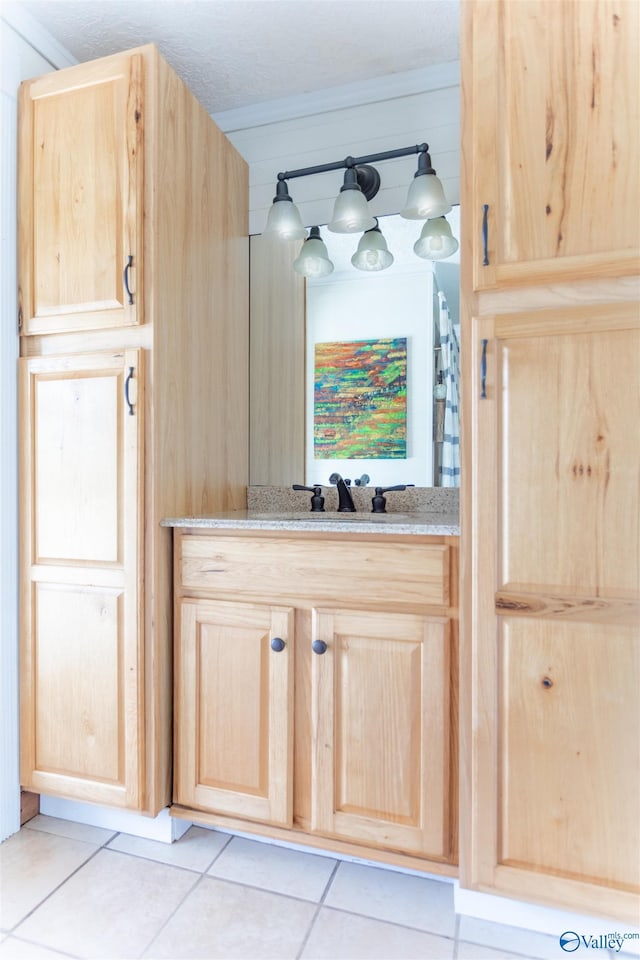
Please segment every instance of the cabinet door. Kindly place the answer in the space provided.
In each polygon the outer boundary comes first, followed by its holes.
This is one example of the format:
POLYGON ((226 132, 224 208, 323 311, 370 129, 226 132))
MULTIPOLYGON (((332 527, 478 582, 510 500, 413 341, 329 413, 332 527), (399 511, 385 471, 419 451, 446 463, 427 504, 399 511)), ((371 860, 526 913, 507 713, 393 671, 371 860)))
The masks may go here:
POLYGON ((142 474, 141 453, 143 448, 140 351, 20 360, 21 442, 21 758, 23 785, 39 792, 134 808, 141 806, 141 753, 143 681, 141 651, 142 474))
POLYGON ((472 777, 464 828, 472 839, 461 872, 464 884, 632 921, 637 916, 640 873, 637 852, 640 847, 640 703, 640 507, 637 499, 640 464, 640 323, 635 305, 615 304, 501 316, 480 321, 475 340, 471 434, 474 489, 471 513, 471 605, 467 612, 474 635, 464 676, 473 670, 473 699, 462 731, 472 777), (486 346, 486 382, 482 384, 482 343, 486 346))
POLYGON ((19 306, 21 330, 26 335, 111 327, 142 322, 143 133, 142 128, 142 57, 124 54, 56 72, 22 86, 19 126, 19 306))
POLYGON ((464 211, 471 232, 474 289, 517 283, 628 275, 640 272, 640 189, 636 163, 640 148, 638 124, 631 119, 637 115, 640 84, 638 45, 640 5, 620 0, 562 3, 545 0, 483 0, 463 4, 463 32, 464 178, 469 188, 472 209, 464 211), (486 211, 487 246, 483 244, 483 215, 486 211))
POLYGON ((206 810, 285 825, 292 823, 293 693, 293 608, 256 604, 186 599, 180 603, 178 611, 179 640, 176 652, 176 733, 175 790, 177 803, 206 810))
POLYGON ((449 854, 449 819, 448 798, 450 751, 449 693, 450 687, 449 628, 445 619, 406 614, 392 614, 334 610, 314 610, 312 620, 312 639, 326 643, 326 651, 312 656, 312 829, 323 834, 446 860, 449 854))

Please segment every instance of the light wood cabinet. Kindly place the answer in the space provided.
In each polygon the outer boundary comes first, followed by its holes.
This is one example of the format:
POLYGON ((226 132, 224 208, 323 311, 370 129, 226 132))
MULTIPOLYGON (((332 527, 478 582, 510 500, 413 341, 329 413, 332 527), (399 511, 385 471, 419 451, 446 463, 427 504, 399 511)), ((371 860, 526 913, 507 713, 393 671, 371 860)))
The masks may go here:
POLYGON ((450 702, 450 644, 447 619, 415 614, 313 609, 311 634, 327 647, 325 653, 312 656, 312 720, 311 829, 332 836, 389 847, 414 854, 446 859, 449 854, 448 818, 450 799, 448 792, 450 702))
POLYGON ((469 17, 465 53, 463 103, 469 119, 462 151, 473 150, 473 172, 462 209, 472 240, 472 272, 474 289, 500 288, 507 284, 547 283, 556 280, 632 275, 640 272, 640 186, 634 172, 640 149, 637 92, 640 88, 640 60, 637 55, 640 20, 639 4, 618 0, 561 3, 554 0, 480 0, 476 3, 464 3, 477 9, 477 15, 469 17), (486 252, 482 233, 486 207, 486 252))
POLYGON ((637 99, 637 6, 617 2, 486 4, 464 3, 464 208, 473 210, 485 183, 493 183, 498 196, 490 272, 483 274, 477 229, 466 240, 462 259, 464 459, 461 684, 461 883, 468 887, 636 923, 640 904, 639 826, 640 778, 640 522, 638 496, 640 460, 640 315, 637 277, 611 283, 608 277, 636 271, 638 171, 632 152, 638 126, 630 121, 630 104, 637 99), (482 129, 482 77, 488 78, 491 47, 497 84, 507 98, 493 144, 482 129), (546 139, 540 122, 546 111, 547 166, 539 156, 546 139), (560 73, 551 95, 547 79, 560 73))
POLYGON ((279 535, 182 529, 175 531, 176 651, 176 746, 175 813, 335 849, 367 848, 366 855, 447 873, 456 860, 457 738, 455 715, 457 700, 457 544, 454 538, 394 537, 336 537, 297 533, 279 535))
POLYGON ((20 385, 24 422, 22 476, 31 478, 22 515, 25 555, 30 577, 23 582, 22 741, 24 767, 30 771, 29 787, 42 792, 69 792, 110 803, 136 807, 142 798, 138 719, 143 701, 142 674, 137 656, 140 644, 139 589, 142 549, 142 504, 139 494, 142 471, 143 425, 140 350, 117 353, 20 360, 20 385), (124 394, 129 371, 134 371, 137 384, 133 416, 129 416, 124 394))
POLYGON ((181 803, 290 826, 292 820, 293 716, 293 608, 189 599, 183 599, 177 612, 180 643, 176 687, 176 791, 181 803))
POLYGON ((146 116, 143 86, 143 55, 123 54, 78 68, 51 73, 24 87, 20 131, 21 249, 20 306, 22 332, 32 334, 111 327, 141 322, 143 300, 144 124, 146 116), (126 292, 124 270, 131 295, 126 292))
POLYGON ((172 772, 172 616, 170 532, 159 527, 162 517, 244 507, 248 468, 248 303, 247 172, 245 163, 154 48, 147 46, 24 83, 20 98, 19 257, 21 332, 20 462, 21 586, 21 781, 32 790, 154 813, 170 803, 172 772))

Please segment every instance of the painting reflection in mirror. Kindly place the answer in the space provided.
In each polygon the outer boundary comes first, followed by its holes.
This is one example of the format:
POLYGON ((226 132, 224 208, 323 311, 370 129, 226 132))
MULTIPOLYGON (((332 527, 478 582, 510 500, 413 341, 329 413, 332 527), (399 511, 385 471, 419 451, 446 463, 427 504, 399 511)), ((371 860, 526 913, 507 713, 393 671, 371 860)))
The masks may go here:
POLYGON ((386 338, 376 340, 342 341, 315 344, 314 397, 314 459, 406 459, 407 381, 407 338, 386 338))
MULTIPOLYGON (((331 276, 306 282, 306 431, 305 481, 326 484, 334 470, 347 477, 369 474, 372 485, 414 484, 421 486, 459 486, 458 384, 459 380, 459 311, 457 255, 437 262, 416 258, 412 249, 421 225, 394 216, 380 218, 380 225, 395 259, 387 270, 368 274, 354 268, 350 262, 358 236, 330 234, 330 256, 336 267, 331 276), (376 412, 375 389, 384 390, 384 377, 394 373, 394 366, 382 364, 382 379, 367 345, 403 343, 403 384, 393 404, 376 412), (370 402, 366 417, 358 417, 358 403, 370 402), (368 377, 367 366, 373 364, 372 379, 368 377), (357 343, 363 345, 359 364, 357 343)), ((454 236, 459 237, 459 207, 448 214, 454 236)))

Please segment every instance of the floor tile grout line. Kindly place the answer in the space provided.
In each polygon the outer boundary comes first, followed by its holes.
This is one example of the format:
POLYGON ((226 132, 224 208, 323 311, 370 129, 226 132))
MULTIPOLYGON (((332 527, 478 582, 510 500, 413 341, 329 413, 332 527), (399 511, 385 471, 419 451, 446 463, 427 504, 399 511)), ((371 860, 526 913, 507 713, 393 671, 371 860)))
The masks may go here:
MULTIPOLYGON (((386 918, 369 914, 365 914, 324 903, 319 904, 329 910, 355 917, 382 922, 404 930, 422 933, 452 942, 456 941, 454 936, 443 933, 439 933, 435 931, 413 926, 386 918)), ((475 944, 478 946, 489 946, 487 945, 475 944)))
MULTIPOLYGON (((463 937, 456 940, 456 945, 464 944, 475 947, 481 947, 502 953, 507 953, 516 960, 546 960, 539 956, 535 956, 529 953, 521 953, 513 950, 502 945, 482 943, 468 940, 463 937)), ((525 928, 513 928, 519 930, 525 930, 525 928)))
POLYGON ((138 955, 139 960, 149 951, 157 939, 173 918, 179 909, 182 907, 186 900, 196 889, 202 882, 205 876, 205 873, 200 873, 192 886, 188 889, 175 907, 170 913, 144 948, 138 955))
MULTIPOLYGON (((30 910, 6 933, 10 935, 38 909, 65 884, 87 864, 94 859, 101 850, 105 849, 106 840, 104 843, 94 849, 93 853, 70 873, 30 910)), ((88 841, 75 841, 84 843, 96 847, 93 843, 89 844, 88 841)), ((74 839, 72 838, 64 837, 61 839, 74 839)))
POLYGON ((37 941, 13 934, 9 934, 7 938, 11 937, 11 939, 16 940, 21 943, 47 950, 58 954, 61 956, 70 958, 70 960, 85 960, 82 954, 74 954, 59 948, 54 948, 37 941))
POLYGON ((296 956, 296 960, 300 960, 301 956, 305 949, 314 927, 318 916, 324 904, 330 888, 340 865, 340 861, 335 861, 334 866, 328 878, 320 898, 317 903, 312 917, 310 921, 305 935, 296 956))
POLYGON ((133 858, 169 867, 173 867, 187 872, 205 875, 228 845, 230 841, 229 840, 213 858, 204 869, 198 867, 186 866, 185 865, 151 857, 147 855, 127 850, 122 850, 108 846, 104 847, 108 852, 133 857, 133 858))
POLYGON ((164 867, 200 876, 204 875, 203 871, 198 868, 185 866, 181 864, 173 863, 162 860, 159 860, 127 851, 109 848, 107 846, 106 851, 111 854, 118 855, 144 861, 144 862, 156 864, 157 866, 164 867))
MULTIPOLYGON (((234 837, 234 834, 229 834, 226 841, 217 853, 216 853, 211 861, 202 873, 205 877, 208 873, 208 872, 217 861, 225 850, 229 847, 234 837)), ((220 833, 220 837, 225 835, 220 833)))
POLYGON ((300 903, 312 904, 317 902, 314 898, 298 896, 294 894, 273 889, 272 887, 266 887, 240 880, 236 880, 229 877, 215 875, 207 873, 202 875, 207 879, 242 887, 252 890, 260 891, 300 903))
MULTIPOLYGON (((47 830, 38 826, 32 826, 30 821, 22 825, 21 830, 28 829, 34 832, 51 836, 56 836, 61 838, 94 845, 98 845, 96 841, 84 839, 81 837, 68 836, 67 834, 51 830, 47 830)), ((102 827, 95 827, 90 824, 84 824, 77 821, 69 821, 65 820, 61 822, 68 823, 77 824, 85 826, 89 829, 96 829, 101 831, 110 833, 110 836, 99 845, 100 848, 105 847, 115 839, 122 834, 120 831, 112 831, 108 828, 102 827)), ((39 815, 43 817, 48 815, 39 815)))

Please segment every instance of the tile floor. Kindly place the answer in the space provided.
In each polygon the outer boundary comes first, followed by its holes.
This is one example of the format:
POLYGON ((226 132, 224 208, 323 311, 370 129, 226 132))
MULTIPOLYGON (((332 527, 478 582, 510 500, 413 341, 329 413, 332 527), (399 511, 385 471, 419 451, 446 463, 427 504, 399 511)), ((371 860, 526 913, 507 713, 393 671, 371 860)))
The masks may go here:
POLYGON ((169 845, 39 815, 0 846, 0 960, 65 957, 125 960, 132 958, 244 958, 248 960, 325 958, 332 960, 499 960, 503 958, 553 958, 564 956, 555 937, 455 915, 451 883, 270 845, 194 826, 176 843, 169 845))

